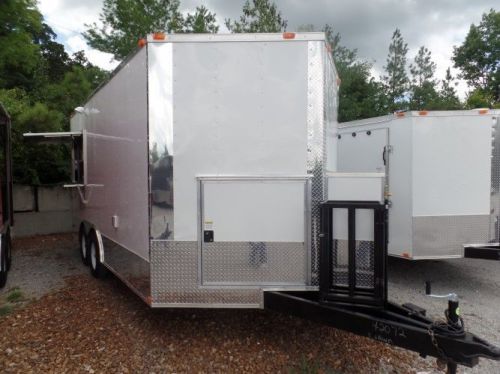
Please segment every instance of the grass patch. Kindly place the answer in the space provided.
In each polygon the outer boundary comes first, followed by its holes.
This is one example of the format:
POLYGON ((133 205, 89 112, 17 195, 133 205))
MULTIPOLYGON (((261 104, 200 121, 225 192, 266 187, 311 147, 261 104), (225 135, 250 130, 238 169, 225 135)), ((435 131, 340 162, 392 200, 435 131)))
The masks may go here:
POLYGON ((8 302, 12 302, 11 303, 22 301, 24 299, 24 295, 22 291, 18 288, 15 288, 10 291, 9 292, 6 298, 8 302))
POLYGON ((12 312, 13 308, 12 305, 6 304, 2 306, 0 306, 0 317, 3 316, 5 316, 12 312))

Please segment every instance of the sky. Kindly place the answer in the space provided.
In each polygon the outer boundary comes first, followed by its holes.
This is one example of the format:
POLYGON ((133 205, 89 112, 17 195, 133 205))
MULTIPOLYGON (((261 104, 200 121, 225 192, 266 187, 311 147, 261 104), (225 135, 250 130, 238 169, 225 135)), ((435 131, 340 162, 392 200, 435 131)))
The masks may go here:
MULTIPOLYGON (((347 47, 357 49, 359 58, 373 63, 372 74, 378 79, 383 70, 391 37, 394 30, 399 28, 409 48, 408 59, 411 63, 419 47, 423 45, 431 50, 433 59, 437 63, 436 78, 442 79, 447 68, 452 66, 451 58, 454 46, 458 46, 463 42, 471 24, 478 24, 483 13, 492 8, 498 10, 498 0, 274 0, 288 24, 287 31, 295 31, 300 25, 312 24, 318 31, 326 24, 332 25, 334 29, 341 34, 341 43, 347 47)), ((102 7, 103 0, 39 0, 38 5, 47 23, 51 26, 58 36, 58 41, 64 44, 70 54, 83 49, 91 62, 107 70, 113 69, 117 64, 111 55, 89 48, 81 34, 86 28, 85 24, 99 23, 99 17, 102 7)), ((219 32, 228 32, 223 23, 225 18, 239 18, 244 0, 181 0, 181 12, 186 13, 192 11, 199 5, 204 5, 216 14, 220 27, 219 32)), ((465 97, 467 86, 464 81, 458 81, 457 90, 461 99, 465 97)), ((454 75, 459 73, 452 68, 454 75)))

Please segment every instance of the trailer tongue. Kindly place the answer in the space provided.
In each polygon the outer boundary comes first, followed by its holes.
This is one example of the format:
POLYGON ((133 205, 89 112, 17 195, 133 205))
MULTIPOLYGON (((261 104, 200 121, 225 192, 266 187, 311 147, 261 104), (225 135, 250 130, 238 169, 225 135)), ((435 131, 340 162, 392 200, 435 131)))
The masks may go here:
MULTIPOLYGON (((321 234, 319 268, 319 291, 290 291, 286 292, 264 291, 264 308, 322 323, 359 335, 417 352, 423 357, 432 356, 447 364, 447 373, 456 373, 457 365, 476 366, 480 357, 496 360, 500 360, 500 348, 492 345, 471 333, 464 331, 464 323, 459 314, 459 301, 454 294, 448 296, 448 308, 445 312, 445 321, 435 321, 427 317, 425 309, 412 304, 399 305, 389 301, 387 295, 387 206, 376 202, 361 202, 329 201, 321 204, 321 234), (366 261, 361 261, 355 252, 361 243, 356 243, 356 212, 373 210, 373 232, 374 244, 373 257, 366 261), (347 210, 347 240, 338 238, 342 236, 334 228, 342 225, 334 221, 339 218, 338 210, 347 210), (366 273, 373 274, 373 278, 366 282, 366 273)), ((430 283, 426 291, 430 296, 430 283)))

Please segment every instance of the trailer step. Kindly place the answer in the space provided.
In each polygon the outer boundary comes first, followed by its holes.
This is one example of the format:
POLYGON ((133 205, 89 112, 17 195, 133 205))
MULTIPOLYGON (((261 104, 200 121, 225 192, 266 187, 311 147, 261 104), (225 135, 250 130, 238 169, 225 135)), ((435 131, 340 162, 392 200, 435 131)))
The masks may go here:
POLYGON ((495 260, 500 261, 500 243, 488 243, 490 244, 485 244, 469 245, 464 248, 464 257, 467 258, 483 259, 490 260, 495 260))

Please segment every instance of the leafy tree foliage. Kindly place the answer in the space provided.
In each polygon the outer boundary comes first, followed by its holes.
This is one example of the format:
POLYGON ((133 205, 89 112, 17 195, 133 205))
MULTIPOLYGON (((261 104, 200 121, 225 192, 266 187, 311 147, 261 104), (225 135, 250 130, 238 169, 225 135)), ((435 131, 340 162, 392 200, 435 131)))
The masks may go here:
POLYGON ((184 23, 184 32, 191 33, 217 33, 219 29, 216 20, 216 15, 210 12, 204 5, 197 7, 194 14, 188 14, 184 23))
POLYGON ((183 28, 183 17, 179 10, 179 0, 104 0, 102 12, 100 15, 100 20, 103 26, 98 26, 95 22, 91 25, 86 25, 87 30, 83 35, 91 47, 101 51, 113 54, 116 60, 123 60, 130 52, 136 48, 138 39, 152 32, 180 32, 183 28))
POLYGON ((393 34, 389 48, 389 52, 384 69, 387 74, 381 77, 387 98, 389 111, 406 108, 406 100, 405 95, 407 94, 409 81, 406 69, 408 46, 404 41, 404 40, 399 29, 396 29, 393 34))
POLYGON ((479 88, 476 88, 467 94, 465 105, 467 109, 482 108, 488 108, 491 106, 492 100, 488 93, 483 90, 479 88))
POLYGON ((500 13, 492 9, 487 13, 483 14, 481 22, 477 26, 473 24, 471 26, 465 40, 461 46, 455 47, 453 55, 454 66, 461 70, 460 77, 466 80, 470 86, 474 88, 473 96, 477 96, 481 92, 484 99, 491 100, 487 107, 493 104, 491 101, 500 102, 500 13))
POLYGON ((35 71, 40 61, 39 46, 33 43, 33 34, 42 32, 42 19, 41 14, 36 10, 36 0, 2 0, 0 3, 0 87, 6 88, 21 87, 28 89, 33 87, 35 71))
POLYGON ((233 21, 229 19, 225 19, 225 24, 229 31, 235 33, 278 32, 285 31, 287 26, 287 22, 281 14, 276 5, 268 0, 246 0, 239 21, 233 21))
POLYGON ((112 54, 116 60, 122 60, 132 51, 136 48, 138 39, 144 37, 151 32, 162 32, 173 33, 178 32, 201 33, 214 33, 218 31, 215 14, 210 12, 205 6, 198 6, 194 14, 188 14, 185 20, 179 9, 180 4, 179 0, 104 0, 104 5, 100 15, 101 27, 96 24, 86 25, 87 29, 83 35, 90 46, 98 50, 112 54))
POLYGON ((382 89, 381 85, 370 76, 371 64, 365 61, 360 61, 357 56, 357 50, 348 48, 340 44, 341 37, 339 33, 334 33, 333 29, 329 24, 324 27, 327 43, 331 46, 332 54, 341 82, 339 92, 339 101, 338 118, 339 122, 344 122, 359 119, 372 117, 384 114, 384 107, 385 107, 381 93, 382 89))
POLYGON ((107 73, 89 63, 81 51, 70 58, 63 46, 55 41, 55 34, 49 26, 43 23, 43 18, 37 9, 35 1, 27 0, 11 1, 13 0, 0 1, 0 99, 12 117, 12 132, 13 174, 15 183, 44 184, 66 181, 69 174, 69 150, 60 146, 40 146, 26 143, 22 136, 23 132, 43 132, 68 130, 69 126, 69 115, 102 80, 107 73))

